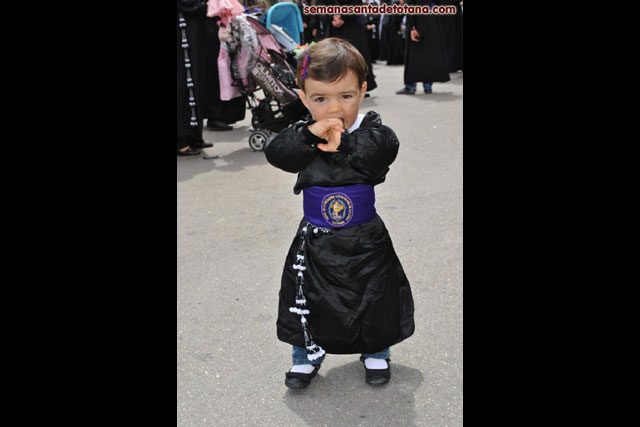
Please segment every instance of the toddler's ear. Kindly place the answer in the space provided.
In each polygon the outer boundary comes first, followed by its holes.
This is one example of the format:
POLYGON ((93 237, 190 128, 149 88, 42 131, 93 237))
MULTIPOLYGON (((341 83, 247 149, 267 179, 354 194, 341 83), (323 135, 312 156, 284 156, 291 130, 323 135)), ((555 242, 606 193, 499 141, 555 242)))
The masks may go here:
POLYGON ((308 101, 305 94, 304 95, 304 91, 300 89, 297 90, 298 95, 303 103, 307 109, 309 108, 308 103, 308 101))
POLYGON ((362 84, 360 92, 360 98, 361 102, 363 100, 366 93, 367 86, 367 82, 366 81, 362 84))

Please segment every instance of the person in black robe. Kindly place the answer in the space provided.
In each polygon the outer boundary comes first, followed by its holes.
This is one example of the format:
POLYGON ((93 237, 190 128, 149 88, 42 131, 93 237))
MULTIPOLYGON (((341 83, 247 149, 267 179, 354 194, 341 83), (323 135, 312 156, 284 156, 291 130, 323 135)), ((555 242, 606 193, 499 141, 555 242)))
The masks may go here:
MULTIPOLYGON (((389 20, 392 15, 390 14, 379 14, 380 18, 378 22, 378 37, 379 41, 378 46, 378 59, 385 61, 389 60, 388 59, 389 53, 389 41, 388 28, 389 20)), ((391 5, 391 0, 381 0, 380 2, 381 6, 385 4, 391 5)))
POLYGON ((351 224, 335 225, 328 216, 318 221, 318 212, 327 210, 313 200, 313 192, 348 195, 355 187, 364 188, 373 193, 373 187, 384 182, 399 149, 399 142, 393 130, 382 124, 380 115, 372 111, 358 115, 358 109, 366 88, 366 63, 353 47, 348 45, 349 57, 340 48, 341 39, 326 39, 307 50, 297 73, 301 99, 312 113, 313 119, 296 123, 266 140, 265 155, 269 163, 287 172, 299 174, 293 190, 296 195, 304 191, 305 215, 298 225, 296 235, 289 249, 282 275, 277 323, 277 335, 280 340, 293 345, 294 368, 287 373, 288 387, 306 387, 319 368, 325 353, 342 354, 361 353, 368 384, 381 384, 389 380, 389 368, 368 368, 368 359, 389 361, 389 347, 411 336, 414 331, 414 305, 410 285, 393 247, 391 239, 383 221, 373 208, 375 197, 366 200, 355 198, 343 213, 370 212, 351 224), (307 86, 313 82, 323 95, 315 95, 305 88, 305 80, 300 75, 307 75, 307 86), (334 126, 345 126, 329 136, 329 122, 334 126), (293 369, 308 366, 306 374, 293 369), (353 68, 338 65, 350 63, 353 68))
POLYGON ((388 59, 389 49, 389 42, 386 27, 388 24, 388 14, 381 14, 378 26, 378 36, 379 40, 378 47, 378 57, 377 59, 385 61, 388 59))
POLYGON ((220 100, 220 87, 218 65, 217 61, 220 50, 220 40, 218 35, 219 27, 216 23, 221 19, 218 16, 206 19, 205 78, 205 100, 203 108, 204 112, 203 116, 207 118, 207 130, 222 131, 230 130, 233 128, 228 124, 245 119, 246 111, 246 97, 240 96, 227 101, 220 100))
POLYGON ((456 15, 456 20, 458 32, 459 46, 459 52, 458 50, 459 56, 458 61, 461 72, 463 69, 463 3, 461 0, 459 5, 460 13, 456 15))
MULTIPOLYGON (((327 37, 326 33, 331 21, 332 17, 328 15, 324 14, 311 14, 309 19, 309 23, 311 30, 311 41, 319 42, 321 40, 327 37)), ((328 0, 315 0, 312 5, 315 6, 320 6, 328 4, 328 0)))
MULTIPOLYGON (((366 14, 364 17, 366 33, 367 34, 366 38, 369 52, 372 63, 375 64, 377 59, 379 58, 379 34, 378 29, 380 22, 380 14, 366 14)), ((363 0, 363 5, 380 6, 379 0, 363 0)))
POLYGON ((456 72, 462 69, 461 58, 461 44, 462 44, 460 28, 460 24, 461 9, 459 4, 459 0, 440 0, 435 3, 441 6, 456 6, 457 10, 455 15, 438 15, 437 18, 442 28, 443 37, 447 64, 447 68, 449 72, 456 72))
MULTIPOLYGON (((387 65, 400 65, 404 64, 405 47, 406 43, 405 36, 405 26, 406 16, 401 14, 387 14, 388 24, 383 27, 386 31, 389 49, 387 59, 387 65)), ((404 5, 404 0, 394 1, 393 4, 404 5)))
POLYGON ((300 45, 313 41, 313 37, 312 32, 313 28, 311 24, 312 18, 313 15, 307 14, 304 13, 304 6, 310 6, 310 1, 305 1, 299 0, 297 4, 300 11, 304 29, 303 34, 303 38, 300 45))
MULTIPOLYGON (((416 82, 423 82, 424 93, 432 93, 432 82, 448 82, 450 78, 447 66, 442 31, 436 15, 420 15, 408 14, 406 20, 405 37, 406 41, 404 79, 405 87, 396 92, 396 94, 416 94, 416 82)), ((429 0, 411 0, 408 5, 432 6, 435 4, 429 0)))
MULTIPOLYGON (((363 15, 338 15, 334 15, 328 26, 327 37, 337 37, 348 41, 358 50, 365 60, 367 65, 367 92, 374 90, 377 86, 373 72, 372 62, 366 38, 367 36, 363 15)), ((339 6, 362 5, 361 0, 333 0, 332 5, 339 6)))
POLYGON ((209 143, 205 143, 202 137, 202 113, 204 98, 205 47, 205 29, 206 3, 202 0, 177 0, 177 155, 197 155, 201 153, 201 148, 213 146, 209 143))

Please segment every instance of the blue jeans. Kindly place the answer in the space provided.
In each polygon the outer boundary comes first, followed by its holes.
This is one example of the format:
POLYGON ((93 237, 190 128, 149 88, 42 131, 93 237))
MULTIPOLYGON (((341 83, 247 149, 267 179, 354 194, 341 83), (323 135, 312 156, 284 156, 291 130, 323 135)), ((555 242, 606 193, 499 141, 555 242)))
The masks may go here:
MULTIPOLYGON (((307 358, 307 350, 303 347, 293 346, 292 356, 293 364, 294 365, 312 364, 313 365, 317 364, 321 364, 324 359, 326 354, 318 359, 311 361, 307 358)), ((390 350, 391 349, 387 348, 377 353, 372 354, 362 353, 362 357, 369 358, 386 359, 390 357, 390 350)))
MULTIPOLYGON (((432 88, 432 82, 423 82, 423 86, 424 90, 431 90, 432 88)), ((411 83, 405 85, 408 90, 415 91, 416 89, 416 83, 411 83)))

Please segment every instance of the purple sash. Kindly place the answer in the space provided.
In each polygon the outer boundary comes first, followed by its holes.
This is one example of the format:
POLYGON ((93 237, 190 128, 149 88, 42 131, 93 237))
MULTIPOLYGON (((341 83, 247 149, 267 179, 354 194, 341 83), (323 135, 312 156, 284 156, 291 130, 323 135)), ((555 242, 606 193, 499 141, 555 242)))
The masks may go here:
POLYGON ((333 228, 351 227, 369 221, 376 216, 375 203, 375 192, 372 185, 358 184, 341 187, 324 187, 314 186, 303 189, 303 196, 304 216, 308 222, 318 227, 333 228))

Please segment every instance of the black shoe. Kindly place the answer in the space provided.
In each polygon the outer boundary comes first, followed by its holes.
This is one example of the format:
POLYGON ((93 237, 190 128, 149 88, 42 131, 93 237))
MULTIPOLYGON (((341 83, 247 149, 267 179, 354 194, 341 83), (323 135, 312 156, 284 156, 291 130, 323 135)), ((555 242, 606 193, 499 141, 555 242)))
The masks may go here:
POLYGON ((194 147, 199 148, 206 148, 213 147, 213 143, 209 143, 202 140, 203 141, 198 141, 198 142, 193 144, 194 147))
POLYGON ((196 147, 189 146, 187 150, 183 151, 179 150, 177 150, 177 155, 180 156, 190 156, 197 155, 201 154, 201 150, 198 148, 194 148, 196 147))
POLYGON ((370 94, 369 93, 365 93, 364 99, 365 98, 371 97, 370 96, 370 94))
POLYGON ((221 121, 217 121, 207 120, 207 124, 206 128, 209 130, 218 131, 223 131, 232 130, 233 128, 234 127, 228 125, 225 123, 221 121))
POLYGON ((314 369, 311 373, 307 374, 295 372, 286 372, 285 385, 290 388, 306 388, 311 382, 311 381, 316 375, 321 365, 317 364, 318 365, 314 365, 314 369))
POLYGON ((411 91, 405 87, 404 88, 395 92, 397 94, 415 94, 415 90, 411 91))
MULTIPOLYGON (((378 385, 388 383, 390 379, 390 366, 386 369, 368 369, 364 363, 365 358, 361 356, 360 360, 363 364, 365 368, 365 377, 366 383, 374 385, 378 385)), ((384 359, 389 363, 391 359, 384 359)))
POLYGON ((426 94, 430 94, 432 93, 432 89, 425 89, 424 92, 426 94))

